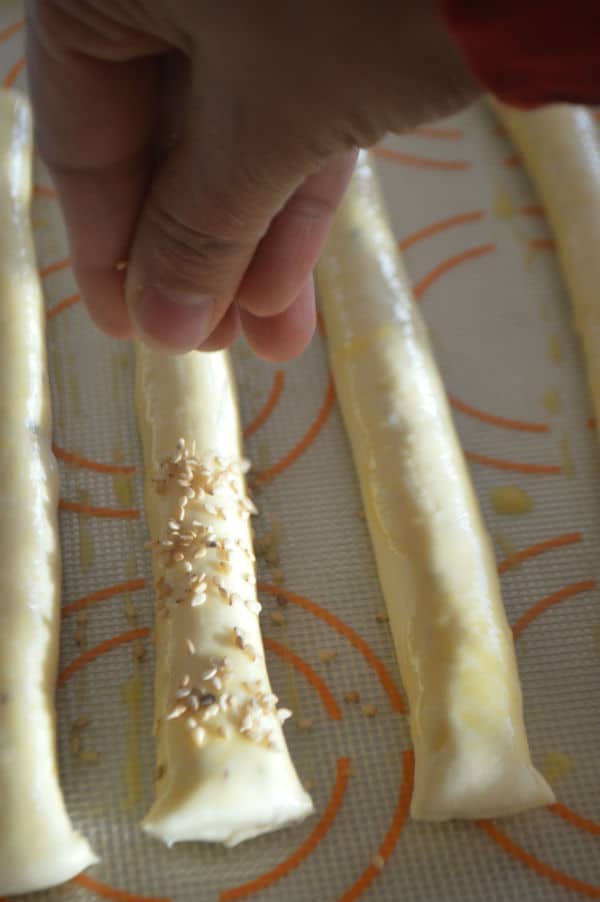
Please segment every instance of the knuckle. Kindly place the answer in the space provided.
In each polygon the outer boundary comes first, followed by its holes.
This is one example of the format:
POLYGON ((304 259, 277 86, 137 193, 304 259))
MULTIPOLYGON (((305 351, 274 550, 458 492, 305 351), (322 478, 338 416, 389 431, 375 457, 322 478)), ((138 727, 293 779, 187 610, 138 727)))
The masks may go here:
POLYGON ((186 284, 206 279, 217 284, 221 283, 230 268, 232 263, 244 250, 243 243, 231 237, 223 237, 210 230, 196 226, 184 221, 160 203, 154 203, 148 209, 147 218, 151 239, 149 254, 153 270, 158 271, 160 279, 167 279, 171 282, 186 284))

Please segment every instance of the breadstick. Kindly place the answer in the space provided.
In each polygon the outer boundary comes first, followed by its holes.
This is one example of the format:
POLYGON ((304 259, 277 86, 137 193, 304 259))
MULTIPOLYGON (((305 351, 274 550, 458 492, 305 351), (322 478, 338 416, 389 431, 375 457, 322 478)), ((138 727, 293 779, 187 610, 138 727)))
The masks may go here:
POLYGON ((314 810, 290 760, 281 725, 291 712, 279 706, 269 684, 259 624, 250 521, 254 507, 246 492, 235 387, 227 353, 191 353, 179 358, 159 354, 141 346, 137 348, 137 406, 146 466, 146 512, 152 538, 153 569, 157 601, 156 638, 156 721, 158 761, 156 800, 144 822, 145 830, 169 844, 184 840, 217 841, 229 846, 304 818, 314 810))
POLYGON ((574 311, 575 323, 581 338, 592 400, 600 431, 600 305, 598 296, 600 281, 600 150, 596 123, 592 114, 582 106, 554 105, 529 112, 518 111, 493 101, 493 106, 508 130, 517 148, 523 156, 529 173, 538 191, 556 240, 561 266, 574 311))
POLYGON ((4 90, 0 94, 0 415, 3 427, 0 439, 0 734, 0 896, 40 890, 67 881, 96 860, 85 840, 72 828, 60 789, 56 754, 54 697, 58 659, 60 608, 60 552, 57 521, 58 475, 51 444, 51 414, 46 362, 44 312, 29 222, 32 141, 30 114, 25 98, 4 90))
POLYGON ((552 802, 553 793, 531 763, 523 719, 521 694, 512 639, 503 608, 493 554, 461 452, 438 371, 384 212, 368 156, 362 152, 355 175, 339 210, 317 273, 334 379, 361 486, 368 523, 403 682, 409 701, 411 730, 415 754, 415 778, 411 812, 414 818, 430 820, 493 817, 552 802))

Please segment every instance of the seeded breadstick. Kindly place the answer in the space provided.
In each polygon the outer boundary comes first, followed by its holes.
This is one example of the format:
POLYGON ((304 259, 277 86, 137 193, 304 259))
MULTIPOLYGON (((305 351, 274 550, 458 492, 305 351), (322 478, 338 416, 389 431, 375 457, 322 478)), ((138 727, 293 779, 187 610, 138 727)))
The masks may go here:
POLYGON ((365 509, 403 681, 409 700, 411 730, 415 753, 415 779, 411 813, 416 818, 432 820, 492 817, 550 803, 554 795, 531 763, 522 712, 522 700, 511 633, 505 617, 493 555, 454 429, 445 395, 407 279, 384 214, 368 156, 362 153, 347 195, 340 207, 317 274, 334 378, 361 485, 365 509))
POLYGON ((597 421, 597 429, 600 435, 600 304, 598 300, 600 281, 600 149, 597 124, 592 113, 581 106, 553 105, 529 112, 521 112, 495 102, 494 108, 504 123, 518 150, 522 153, 529 173, 538 191, 556 240, 561 266, 574 311, 576 324, 582 342, 589 384, 597 421))
POLYGON ((0 418, 2 425, 0 439, 0 614, 0 896, 40 890, 67 881, 96 860, 85 840, 72 828, 60 789, 56 755, 54 695, 57 670, 60 609, 60 554, 57 523, 58 474, 51 448, 51 419, 44 336, 44 313, 29 224, 31 181, 31 121, 26 101, 14 92, 1 91, 0 100, 0 418))
POLYGON ((229 846, 304 818, 313 810, 311 801, 301 785, 290 758, 281 727, 291 712, 280 706, 270 687, 260 632, 250 522, 254 507, 246 492, 235 387, 226 353, 193 353, 176 358, 137 347, 137 403, 146 467, 146 512, 150 530, 154 580, 157 599, 156 634, 156 718, 158 773, 156 801, 144 822, 145 830, 169 844, 184 840, 217 841, 229 846))

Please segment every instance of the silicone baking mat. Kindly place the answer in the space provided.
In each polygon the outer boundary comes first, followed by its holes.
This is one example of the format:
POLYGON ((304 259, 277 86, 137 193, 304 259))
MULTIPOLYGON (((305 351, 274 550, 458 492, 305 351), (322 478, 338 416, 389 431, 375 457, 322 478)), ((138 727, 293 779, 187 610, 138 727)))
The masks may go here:
MULTIPOLYGON (((129 345, 112 342, 95 331, 79 301, 55 198, 48 177, 36 162, 33 220, 48 312, 47 328, 56 449, 62 477, 61 528, 64 568, 62 642, 58 696, 60 765, 69 811, 101 857, 101 863, 67 886, 39 895, 50 902, 104 898, 134 902, 147 898, 189 902, 231 902, 238 899, 334 902, 415 902, 600 898, 600 662, 598 453, 579 350, 547 225, 518 157, 483 103, 457 117, 385 143, 377 158, 392 223, 428 323, 487 524, 494 537, 508 615, 514 627, 532 754, 557 791, 558 805, 504 821, 434 825, 410 821, 412 759, 405 705, 383 607, 349 450, 332 387, 323 337, 318 334, 302 359, 278 368, 259 362, 241 344, 234 353, 249 455, 260 488, 256 535, 269 537, 259 565, 268 660, 276 690, 296 715, 285 730, 299 773, 312 792, 318 812, 301 826, 251 841, 232 851, 193 843, 168 850, 142 833, 138 825, 153 796, 152 681, 152 597, 141 489, 141 457, 133 401, 133 359, 129 345), (501 515, 494 510, 493 490, 511 486, 521 488, 527 512, 501 515)), ((1 6, 1 75, 5 84, 25 88, 20 7, 11 3, 1 6)))

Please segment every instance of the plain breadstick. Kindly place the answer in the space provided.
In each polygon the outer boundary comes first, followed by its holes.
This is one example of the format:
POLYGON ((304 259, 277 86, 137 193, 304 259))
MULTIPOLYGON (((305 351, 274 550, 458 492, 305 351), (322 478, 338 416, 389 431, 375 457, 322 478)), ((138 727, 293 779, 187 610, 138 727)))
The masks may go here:
POLYGON ((0 533, 2 537, 0 571, 0 896, 43 889, 70 879, 96 860, 85 840, 71 826, 60 788, 56 756, 54 695, 57 670, 60 611, 60 553, 57 522, 58 474, 51 446, 51 419, 44 336, 44 311, 28 219, 31 184, 31 121, 26 100, 13 92, 0 92, 0 418, 2 425, 0 441, 0 533))
POLYGON ((511 633, 505 617, 494 559, 423 324, 413 302, 409 284, 384 215, 374 175, 367 154, 361 153, 357 169, 338 214, 317 272, 333 374, 360 481, 370 533, 410 711, 410 722, 415 754, 415 779, 411 815, 420 819, 477 818, 507 814, 551 802, 554 795, 531 763, 523 719, 521 694, 511 633))
POLYGON ((529 112, 518 111, 495 102, 493 106, 508 130, 518 150, 522 153, 529 173, 538 191, 555 236, 562 269, 574 311, 576 325, 582 341, 589 384, 598 425, 600 431, 600 151, 597 124, 592 113, 581 106, 553 105, 529 112))
POLYGON ((191 353, 179 358, 158 354, 140 346, 137 350, 137 404, 146 465, 146 512, 152 538, 153 569, 157 599, 156 642, 156 722, 158 753, 157 798, 143 825, 147 831, 169 844, 184 840, 218 841, 230 845, 300 820, 312 812, 312 802, 299 781, 288 752, 280 724, 292 713, 278 706, 269 684, 258 618, 259 613, 249 517, 254 508, 246 493, 235 388, 227 353, 191 353))

